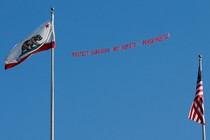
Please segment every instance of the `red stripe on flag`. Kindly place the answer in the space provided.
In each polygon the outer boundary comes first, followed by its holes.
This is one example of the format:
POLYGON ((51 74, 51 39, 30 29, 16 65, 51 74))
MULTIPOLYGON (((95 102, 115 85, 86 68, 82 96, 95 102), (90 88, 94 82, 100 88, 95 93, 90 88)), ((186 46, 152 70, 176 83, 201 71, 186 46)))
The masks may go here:
POLYGON ((203 90, 202 73, 201 62, 201 58, 200 57, 199 62, 198 76, 196 88, 196 93, 194 99, 194 100, 190 109, 189 115, 188 118, 201 124, 205 124, 204 111, 204 101, 203 90))
POLYGON ((53 48, 55 48, 55 42, 53 41, 54 42, 47 43, 45 44, 37 50, 29 54, 16 63, 5 64, 5 70, 6 70, 15 66, 21 63, 31 56, 33 54, 43 51, 53 48))

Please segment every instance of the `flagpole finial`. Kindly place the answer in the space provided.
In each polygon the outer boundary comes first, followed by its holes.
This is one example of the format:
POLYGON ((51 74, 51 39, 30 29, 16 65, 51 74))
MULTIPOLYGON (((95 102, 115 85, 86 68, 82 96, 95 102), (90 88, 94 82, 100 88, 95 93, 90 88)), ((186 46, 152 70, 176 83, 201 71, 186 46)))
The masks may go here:
POLYGON ((51 13, 54 13, 54 7, 51 7, 51 13))
POLYGON ((199 61, 203 60, 202 59, 202 55, 200 53, 199 57, 199 61))

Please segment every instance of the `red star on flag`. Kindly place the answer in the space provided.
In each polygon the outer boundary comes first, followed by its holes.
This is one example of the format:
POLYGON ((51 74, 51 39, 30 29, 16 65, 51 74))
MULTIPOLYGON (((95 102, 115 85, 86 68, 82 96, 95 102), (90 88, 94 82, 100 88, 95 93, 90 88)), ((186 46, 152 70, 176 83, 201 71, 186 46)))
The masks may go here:
POLYGON ((48 28, 49 26, 49 24, 48 24, 44 27, 48 28))

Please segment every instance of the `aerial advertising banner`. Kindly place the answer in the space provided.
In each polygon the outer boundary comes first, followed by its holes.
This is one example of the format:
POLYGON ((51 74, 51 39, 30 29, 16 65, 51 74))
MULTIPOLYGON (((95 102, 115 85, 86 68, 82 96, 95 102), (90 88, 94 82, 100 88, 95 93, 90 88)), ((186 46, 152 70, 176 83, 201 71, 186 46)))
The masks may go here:
MULTIPOLYGON (((118 52, 120 50, 125 50, 133 48, 136 48, 138 44, 136 42, 132 42, 130 43, 129 43, 121 45, 115 46, 111 48, 104 48, 100 49, 88 50, 78 51, 72 52, 72 57, 88 56, 92 55, 96 55, 108 53, 113 52, 118 52)), ((144 40, 139 44, 145 46, 160 42, 165 40, 169 38, 170 38, 170 33, 166 33, 168 34, 164 34, 157 37, 145 40, 144 40)))

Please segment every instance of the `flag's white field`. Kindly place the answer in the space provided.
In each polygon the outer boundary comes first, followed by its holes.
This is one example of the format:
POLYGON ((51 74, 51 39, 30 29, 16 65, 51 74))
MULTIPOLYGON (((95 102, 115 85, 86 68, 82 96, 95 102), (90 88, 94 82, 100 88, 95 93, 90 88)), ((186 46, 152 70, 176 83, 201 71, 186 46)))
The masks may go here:
POLYGON ((33 54, 42 51, 55 47, 55 37, 54 32, 53 21, 47 21, 35 30, 33 33, 23 40, 16 44, 7 57, 5 61, 5 69, 7 69, 13 67, 22 62, 32 55, 33 54))

